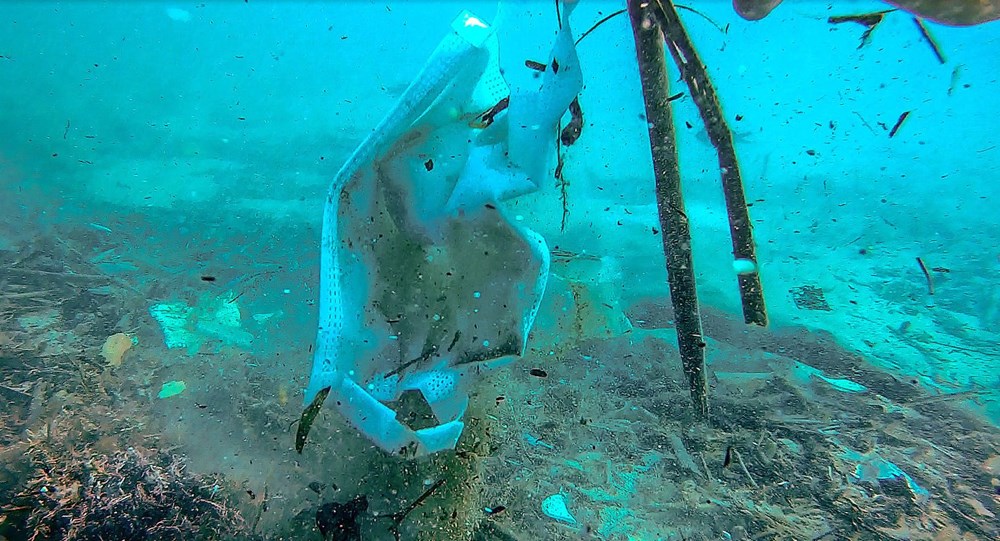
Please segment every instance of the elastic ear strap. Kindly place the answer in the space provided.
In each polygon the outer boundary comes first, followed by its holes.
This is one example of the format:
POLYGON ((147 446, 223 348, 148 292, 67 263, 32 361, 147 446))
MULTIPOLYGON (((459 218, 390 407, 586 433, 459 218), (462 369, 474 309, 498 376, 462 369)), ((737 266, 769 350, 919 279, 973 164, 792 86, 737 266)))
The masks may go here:
POLYGON ((526 352, 529 335, 541 306, 550 273, 551 257, 546 241, 541 235, 526 227, 520 227, 518 229, 534 255, 539 261, 539 273, 532 292, 532 304, 525 316, 522 331, 523 336, 520 353, 522 356, 526 352))
POLYGON ((345 419, 379 447, 389 453, 404 453, 411 458, 415 458, 454 448, 464 428, 464 423, 458 419, 434 426, 414 431, 397 420, 397 412, 378 401, 350 379, 344 378, 339 389, 334 389, 332 394, 338 409, 345 419))

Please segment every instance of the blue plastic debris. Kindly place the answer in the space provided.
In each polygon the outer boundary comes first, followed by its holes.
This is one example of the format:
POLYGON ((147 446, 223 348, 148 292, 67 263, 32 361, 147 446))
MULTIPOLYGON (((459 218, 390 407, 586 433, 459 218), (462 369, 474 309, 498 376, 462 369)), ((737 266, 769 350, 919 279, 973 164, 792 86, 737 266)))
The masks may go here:
POLYGON ((850 450, 846 450, 840 455, 845 459, 857 462, 855 470, 851 476, 851 481, 857 483, 866 482, 878 485, 881 481, 903 480, 919 502, 926 501, 930 496, 929 491, 920 486, 912 477, 895 464, 883 458, 873 451, 863 454, 850 450))
POLYGON ((549 449, 554 449, 554 446, 548 443, 543 441, 536 437, 526 432, 523 435, 524 439, 528 444, 532 446, 541 447, 549 449))
POLYGON ((567 501, 564 495, 560 493, 551 495, 545 498, 541 504, 541 509, 543 513, 550 518, 571 525, 577 524, 577 520, 569 510, 567 501))

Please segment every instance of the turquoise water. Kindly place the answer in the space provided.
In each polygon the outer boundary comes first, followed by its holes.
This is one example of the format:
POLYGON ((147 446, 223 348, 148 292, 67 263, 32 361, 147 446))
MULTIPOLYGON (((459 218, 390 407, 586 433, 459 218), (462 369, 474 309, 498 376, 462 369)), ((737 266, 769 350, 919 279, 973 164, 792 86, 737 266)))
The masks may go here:
MULTIPOLYGON (((787 2, 762 21, 745 22, 727 2, 693 2, 679 13, 717 90, 738 154, 770 325, 744 325, 717 158, 689 90, 667 55, 677 147, 706 345, 709 416, 695 416, 679 357, 633 36, 627 13, 611 17, 578 43, 583 128, 578 142, 560 148, 562 181, 555 178, 554 136, 516 158, 492 133, 517 132, 515 97, 492 126, 480 116, 498 99, 470 91, 485 65, 469 61, 453 68, 465 74, 364 161, 331 203, 341 219, 340 272, 320 258, 326 193, 343 166, 399 101, 463 10, 494 23, 498 7, 491 2, 6 2, 0 5, 0 392, 0 539, 323 539, 320 526, 352 514, 328 539, 659 539, 997 539, 1000 508, 1000 247, 997 125, 1000 22, 960 28, 925 22, 942 55, 940 60, 907 12, 889 11, 864 42, 860 23, 831 24, 827 18, 892 8, 881 2, 787 2), (299 454, 296 442, 326 309, 321 276, 344 276, 338 298, 347 306, 331 345, 339 375, 357 383, 354 396, 320 370, 322 386, 333 386, 299 454), (508 169, 539 167, 531 188, 503 200, 471 190, 451 199, 451 180, 471 159, 473 139, 508 169), (461 420, 457 448, 424 453, 423 440, 400 454, 363 422, 379 416, 361 398, 371 395, 391 406, 385 421, 415 430, 461 420)), ((541 76, 524 62, 547 63, 560 26, 554 3, 537 1, 497 26, 499 72, 508 85, 536 90, 541 76)), ((625 4, 583 1, 569 17, 576 38, 625 4)), ((475 182, 496 172, 471 168, 475 182)))

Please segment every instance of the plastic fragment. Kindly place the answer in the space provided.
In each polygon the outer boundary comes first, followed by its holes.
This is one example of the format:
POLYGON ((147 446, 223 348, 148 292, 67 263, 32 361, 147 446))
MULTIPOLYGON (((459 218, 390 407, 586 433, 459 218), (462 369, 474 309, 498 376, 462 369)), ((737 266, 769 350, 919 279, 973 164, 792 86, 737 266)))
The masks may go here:
POLYGON ((162 399, 171 397, 179 394, 186 389, 186 385, 184 381, 171 381, 163 384, 159 393, 158 394, 158 398, 162 399))
POLYGON ((569 510, 565 496, 561 494, 553 494, 544 499, 541 505, 541 509, 543 513, 550 518, 570 525, 574 525, 578 522, 569 510))

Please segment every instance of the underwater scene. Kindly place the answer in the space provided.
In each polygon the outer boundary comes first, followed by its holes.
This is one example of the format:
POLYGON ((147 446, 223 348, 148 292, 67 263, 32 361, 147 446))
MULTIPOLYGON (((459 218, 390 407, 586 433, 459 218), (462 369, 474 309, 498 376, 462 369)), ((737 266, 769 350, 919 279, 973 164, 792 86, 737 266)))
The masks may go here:
POLYGON ((757 541, 998 540, 1000 534, 1000 0, 847 0, 217 1, 10 1, 0 7, 0 541, 99 540, 757 541))

